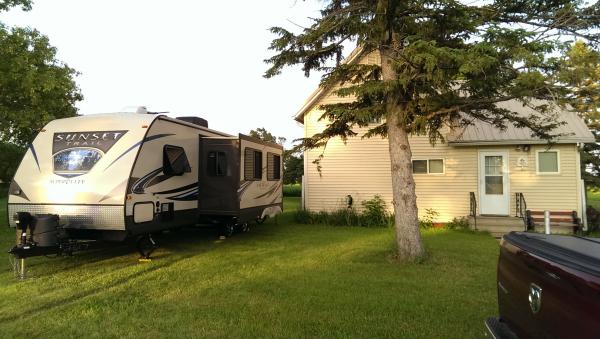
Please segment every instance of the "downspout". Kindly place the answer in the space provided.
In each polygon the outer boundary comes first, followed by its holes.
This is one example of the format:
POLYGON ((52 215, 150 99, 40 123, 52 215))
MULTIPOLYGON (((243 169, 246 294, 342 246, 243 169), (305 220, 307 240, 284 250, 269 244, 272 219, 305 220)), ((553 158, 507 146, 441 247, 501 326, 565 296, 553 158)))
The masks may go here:
MULTIPOLYGON (((308 167, 308 151, 304 149, 303 154, 303 174, 301 177, 301 210, 307 210, 306 201, 307 199, 308 177, 306 174, 308 167)), ((308 128, 306 124, 306 114, 303 118, 304 132, 304 138, 308 137, 307 134, 307 130, 308 128)))
POLYGON ((586 231, 588 230, 586 209, 587 209, 586 195, 587 195, 585 184, 584 180, 582 179, 581 166, 581 151, 584 145, 583 143, 576 143, 576 183, 577 191, 579 198, 577 199, 578 203, 578 214, 581 218, 583 230, 586 231))

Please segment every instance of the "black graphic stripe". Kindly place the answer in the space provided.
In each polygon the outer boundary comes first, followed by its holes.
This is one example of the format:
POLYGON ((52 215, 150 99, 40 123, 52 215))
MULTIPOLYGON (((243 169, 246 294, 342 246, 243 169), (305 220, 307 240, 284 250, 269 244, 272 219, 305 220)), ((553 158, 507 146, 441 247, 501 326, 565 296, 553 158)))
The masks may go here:
POLYGON ((132 192, 137 194, 141 194, 145 193, 145 189, 148 182, 149 182, 160 173, 161 173, 163 169, 162 167, 157 169, 156 169, 137 180, 132 186, 132 192))
POLYGON ((192 190, 175 196, 170 197, 166 198, 170 200, 183 201, 190 201, 197 200, 199 195, 199 188, 196 188, 192 190))
POLYGON ((252 184, 252 181, 248 181, 241 184, 239 189, 237 190, 238 196, 239 198, 242 194, 243 196, 244 191, 252 184))
POLYGON ((29 144, 29 148, 31 151, 33 156, 39 171, 41 172, 41 171, 37 155, 34 147, 32 143, 29 144))
POLYGON ((255 197, 255 199, 266 197, 271 195, 280 187, 281 183, 277 183, 279 184, 274 185, 274 187, 273 187, 266 192, 262 194, 255 197))
POLYGON ((198 182, 195 182, 195 183, 184 186, 177 188, 165 191, 157 192, 154 194, 165 194, 178 193, 189 189, 194 188, 198 186, 198 182))
POLYGON ((153 136, 147 137, 141 141, 140 141, 136 143, 126 150, 120 155, 103 170, 105 171, 110 167, 117 161, 131 151, 139 146, 144 142, 146 142, 158 139, 164 137, 173 135, 175 134, 158 134, 153 136))

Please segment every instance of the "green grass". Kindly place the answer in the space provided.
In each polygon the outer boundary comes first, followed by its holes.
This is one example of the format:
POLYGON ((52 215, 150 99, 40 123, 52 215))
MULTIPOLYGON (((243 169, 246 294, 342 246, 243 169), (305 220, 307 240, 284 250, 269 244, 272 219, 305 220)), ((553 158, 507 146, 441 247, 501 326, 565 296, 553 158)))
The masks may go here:
POLYGON ((287 184, 283 185, 283 196, 286 197, 301 197, 302 189, 302 188, 301 184, 287 184))
POLYGON ((596 210, 600 210, 600 191, 594 190, 588 190, 587 193, 587 204, 593 206, 596 210))
MULTIPOLYGON (((56 259, 42 258, 27 259, 32 278, 20 282, 14 278, 7 262, 0 270, 0 333, 5 337, 311 337, 479 338, 483 332, 483 319, 497 313, 495 278, 498 242, 488 235, 461 231, 429 230, 424 232, 424 240, 430 256, 422 264, 399 264, 389 259, 393 248, 393 230, 292 224, 290 211, 298 206, 299 198, 287 198, 285 202, 286 213, 277 220, 270 220, 246 233, 220 242, 212 231, 192 229, 164 235, 151 263, 139 263, 135 252, 125 245, 56 259)), ((0 250, 8 249, 14 241, 14 231, 0 228, 0 250)))

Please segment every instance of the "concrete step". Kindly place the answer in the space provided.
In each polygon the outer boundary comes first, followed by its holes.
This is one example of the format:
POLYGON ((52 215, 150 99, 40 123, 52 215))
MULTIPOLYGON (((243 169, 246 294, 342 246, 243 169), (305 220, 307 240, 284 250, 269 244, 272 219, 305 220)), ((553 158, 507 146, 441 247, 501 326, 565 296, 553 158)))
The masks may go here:
POLYGON ((523 219, 515 217, 491 216, 477 216, 476 221, 473 217, 469 217, 469 221, 471 228, 475 228, 475 220, 477 230, 482 231, 486 231, 490 233, 493 237, 497 238, 501 238, 503 235, 513 231, 524 231, 524 224, 523 219))
MULTIPOLYGON (((503 226, 518 227, 524 225, 523 219, 515 217, 508 217, 486 216, 477 216, 476 218, 477 226, 481 225, 484 226, 488 225, 489 226, 503 226)), ((469 217, 469 222, 473 225, 475 221, 473 217, 469 217)))

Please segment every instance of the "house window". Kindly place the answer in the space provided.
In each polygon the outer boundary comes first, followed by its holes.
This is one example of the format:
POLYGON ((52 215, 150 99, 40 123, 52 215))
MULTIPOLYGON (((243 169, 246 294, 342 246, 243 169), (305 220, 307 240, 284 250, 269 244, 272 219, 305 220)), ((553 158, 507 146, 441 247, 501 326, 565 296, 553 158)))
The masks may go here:
POLYGON ((251 148, 245 148, 244 153, 244 180, 253 180, 258 181, 262 180, 262 152, 258 150, 251 148))
POLYGON ((444 174, 444 159, 423 159, 421 160, 413 160, 412 162, 413 174, 444 174))
POLYGON ((537 151, 537 174, 556 174, 560 173, 560 166, 559 164, 560 160, 559 153, 556 149, 555 151, 537 151))
POLYGON ((273 153, 267 153, 267 180, 272 181, 276 181, 280 180, 281 176, 281 158, 280 156, 273 153))
POLYGON ((210 176, 227 176, 227 160, 225 152, 210 151, 208 154, 207 165, 207 174, 210 176))

